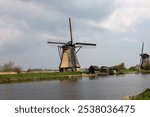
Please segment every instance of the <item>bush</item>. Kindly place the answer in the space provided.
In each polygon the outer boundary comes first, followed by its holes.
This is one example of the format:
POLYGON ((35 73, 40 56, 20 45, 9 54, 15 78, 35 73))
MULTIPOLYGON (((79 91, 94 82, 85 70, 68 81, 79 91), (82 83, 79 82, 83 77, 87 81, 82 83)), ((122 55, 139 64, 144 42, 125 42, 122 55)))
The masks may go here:
POLYGON ((19 73, 21 72, 21 67, 20 66, 16 66, 14 62, 9 61, 9 62, 4 64, 2 67, 2 71, 7 72, 12 72, 13 71, 19 73))
POLYGON ((30 68, 26 71, 28 72, 31 72, 32 70, 30 68))
POLYGON ((9 72, 9 71, 13 71, 14 63, 10 61, 11 62, 5 63, 2 67, 2 71, 9 72))
POLYGON ((132 66, 128 69, 131 70, 135 71, 139 70, 139 67, 135 66, 132 66))
POLYGON ((18 72, 16 73, 21 73, 21 69, 23 69, 19 66, 15 66, 13 69, 13 71, 18 72))
POLYGON ((112 67, 111 68, 117 71, 121 70, 126 69, 125 66, 125 64, 123 63, 121 63, 112 67))

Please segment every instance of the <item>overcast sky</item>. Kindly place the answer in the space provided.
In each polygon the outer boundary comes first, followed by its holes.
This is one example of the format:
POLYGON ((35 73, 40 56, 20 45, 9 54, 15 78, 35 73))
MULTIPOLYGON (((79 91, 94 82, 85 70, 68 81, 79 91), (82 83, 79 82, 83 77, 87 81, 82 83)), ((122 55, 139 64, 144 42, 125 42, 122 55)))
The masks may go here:
POLYGON ((144 51, 148 53, 150 52, 150 0, 0 0, 0 64, 2 65, 8 61, 12 61, 26 69, 27 68, 44 68, 53 69, 58 68, 60 62, 58 53, 56 45, 47 44, 47 39, 66 41, 70 39, 69 34, 68 18, 71 17, 72 19, 73 37, 74 41, 95 43, 98 45, 95 47, 85 47, 81 49, 77 55, 80 63, 83 68, 92 65, 99 65, 97 66, 107 65, 109 66, 125 62, 127 67, 138 64, 140 60, 139 55, 141 50, 142 42, 145 42, 145 46, 144 51))

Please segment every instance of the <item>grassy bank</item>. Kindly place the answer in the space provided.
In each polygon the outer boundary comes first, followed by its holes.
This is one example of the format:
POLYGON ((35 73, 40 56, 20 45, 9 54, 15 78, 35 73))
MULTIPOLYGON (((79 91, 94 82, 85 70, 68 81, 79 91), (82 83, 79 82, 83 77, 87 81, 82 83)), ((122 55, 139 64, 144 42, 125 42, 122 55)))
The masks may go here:
POLYGON ((119 71, 115 74, 140 74, 138 73, 143 74, 150 74, 150 70, 139 70, 125 69, 120 69, 122 70, 117 70, 119 71))
MULTIPOLYGON (((17 73, 19 74, 12 72, 0 72, 0 83, 9 83, 14 82, 29 81, 47 80, 61 80, 73 77, 94 77, 98 75, 96 74, 91 74, 87 72, 84 73, 80 72, 43 72, 37 73, 31 72, 17 73)), ((118 70, 118 72, 113 75, 117 74, 115 75, 130 74, 145 73, 150 73, 150 72, 145 71, 141 70, 143 71, 139 71, 128 69, 120 69, 122 70, 118 70)))
POLYGON ((127 69, 123 69, 119 71, 124 74, 137 74, 141 72, 138 70, 127 69))
POLYGON ((80 72, 50 72, 48 73, 26 73, 14 74, 10 74, 0 75, 0 83, 4 83, 17 82, 26 81, 30 81, 45 80, 52 80, 61 79, 59 80, 71 77, 73 77, 77 76, 75 77, 80 76, 83 74, 80 72))
POLYGON ((135 96, 133 96, 132 95, 131 100, 150 100, 150 89, 146 89, 145 91, 135 96))
POLYGON ((141 70, 141 73, 144 74, 150 74, 150 70, 141 70))

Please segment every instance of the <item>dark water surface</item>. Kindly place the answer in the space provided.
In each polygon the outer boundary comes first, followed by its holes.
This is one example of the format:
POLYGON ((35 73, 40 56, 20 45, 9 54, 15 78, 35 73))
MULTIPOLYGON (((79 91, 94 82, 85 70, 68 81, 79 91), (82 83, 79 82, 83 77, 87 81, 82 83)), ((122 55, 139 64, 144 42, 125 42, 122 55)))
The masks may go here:
POLYGON ((32 82, 16 83, 4 84, 0 84, 0 99, 8 99, 13 100, 20 99, 18 100, 26 99, 35 100, 33 99, 46 100, 53 100, 76 99, 76 100, 87 99, 92 100, 96 99, 100 99, 107 100, 105 99, 114 100, 122 99, 123 96, 132 95, 134 95, 146 89, 146 88, 150 88, 150 75, 135 74, 131 74, 129 75, 109 76, 102 76, 94 78, 76 78, 69 80, 65 80, 61 81, 57 80, 49 81, 40 81, 32 82))

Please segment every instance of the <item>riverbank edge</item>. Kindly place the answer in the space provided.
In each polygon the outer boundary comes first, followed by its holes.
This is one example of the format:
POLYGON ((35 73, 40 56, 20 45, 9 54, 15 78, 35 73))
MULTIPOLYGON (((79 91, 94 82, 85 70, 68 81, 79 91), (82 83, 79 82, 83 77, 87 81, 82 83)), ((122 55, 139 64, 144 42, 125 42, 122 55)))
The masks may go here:
POLYGON ((137 95, 131 96, 125 96, 124 95, 123 100, 150 100, 150 88, 145 89, 143 92, 138 93, 137 95))
MULTIPOLYGON (((70 78, 70 79, 73 78, 89 77, 95 77, 103 75, 104 74, 96 74, 98 73, 93 74, 86 72, 28 72, 30 73, 26 72, 23 72, 18 74, 15 72, 3 72, 5 73, 0 72, 0 84, 5 83, 21 82, 30 81, 35 81, 50 80, 64 80, 70 78), (54 75, 51 74, 55 73, 54 74, 54 75)), ((127 71, 129 72, 125 72, 120 74, 112 74, 114 75, 118 75, 133 74, 138 74, 140 73, 145 74, 149 74, 150 72, 145 72, 147 73, 143 72, 145 73, 134 71, 136 72, 127 71)), ((109 75, 108 73, 107 75, 109 75)))
POLYGON ((30 81, 35 81, 50 80, 64 80, 70 78, 74 78, 89 77, 94 77, 98 76, 97 74, 93 74, 83 73, 68 75, 63 75, 59 74, 61 75, 56 75, 54 76, 48 75, 48 73, 30 73, 30 76, 29 73, 26 77, 26 73, 22 73, 20 74, 4 74, 0 75, 0 84, 7 83, 21 82, 30 81), (42 74, 46 74, 47 75, 40 75, 42 74), (23 78, 22 76, 23 74, 23 78), (4 77, 1 77, 2 76, 4 77))

